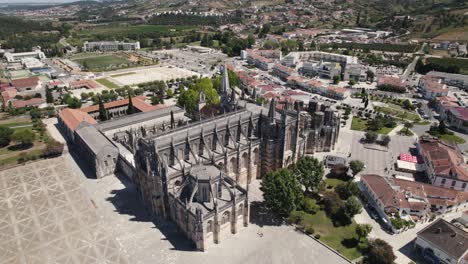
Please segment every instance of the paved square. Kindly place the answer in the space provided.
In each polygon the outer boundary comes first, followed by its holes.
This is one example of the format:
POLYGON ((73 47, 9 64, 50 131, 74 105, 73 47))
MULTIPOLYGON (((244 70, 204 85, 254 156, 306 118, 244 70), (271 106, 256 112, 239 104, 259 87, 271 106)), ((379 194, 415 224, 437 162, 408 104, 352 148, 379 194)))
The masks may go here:
POLYGON ((26 165, 0 172, 0 263, 128 263, 123 256, 121 248, 111 236, 102 228, 96 215, 96 211, 83 188, 81 179, 75 175, 63 158, 57 158, 30 163, 26 165))

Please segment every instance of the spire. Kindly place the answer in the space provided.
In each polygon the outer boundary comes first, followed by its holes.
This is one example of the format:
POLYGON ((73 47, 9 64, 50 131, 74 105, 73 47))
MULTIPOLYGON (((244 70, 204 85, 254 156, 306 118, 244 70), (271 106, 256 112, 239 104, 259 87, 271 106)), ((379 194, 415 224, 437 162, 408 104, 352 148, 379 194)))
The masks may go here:
POLYGON ((171 129, 174 129, 175 127, 175 123, 174 114, 172 110, 171 111, 170 116, 170 120, 171 124, 170 125, 171 129))
POLYGON ((226 65, 223 65, 223 73, 221 87, 221 92, 226 94, 227 96, 228 91, 230 88, 228 72, 227 67, 226 65))
POLYGON ((276 113, 276 102, 274 98, 273 98, 270 103, 270 106, 268 114, 268 119, 271 124, 275 123, 276 113))

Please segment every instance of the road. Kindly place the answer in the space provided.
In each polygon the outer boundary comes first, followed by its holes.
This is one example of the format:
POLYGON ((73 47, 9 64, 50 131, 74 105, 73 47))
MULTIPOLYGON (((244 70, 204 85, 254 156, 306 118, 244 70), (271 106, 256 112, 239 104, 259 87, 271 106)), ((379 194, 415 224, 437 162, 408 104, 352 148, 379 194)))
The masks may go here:
MULTIPOLYGON (((402 76, 402 79, 404 79, 408 78, 409 74, 414 71, 415 66, 420 57, 421 56, 415 56, 413 60, 408 66, 404 72, 402 76)), ((415 53, 415 54, 419 55, 423 55, 424 53, 423 51, 427 43, 423 43, 423 44, 420 49, 420 50, 415 53)))

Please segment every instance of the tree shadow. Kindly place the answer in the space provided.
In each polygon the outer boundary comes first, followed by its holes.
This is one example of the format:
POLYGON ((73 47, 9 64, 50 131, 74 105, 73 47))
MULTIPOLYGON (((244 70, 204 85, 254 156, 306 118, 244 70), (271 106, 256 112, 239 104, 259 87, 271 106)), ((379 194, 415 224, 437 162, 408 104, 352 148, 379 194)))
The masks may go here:
POLYGON ((140 195, 135 184, 134 184, 123 175, 117 174, 116 176, 126 188, 111 191, 112 197, 107 198, 106 201, 111 202, 115 208, 116 213, 132 216, 129 221, 146 222, 150 222, 154 224, 154 228, 157 228, 164 236, 160 239, 169 241, 173 247, 171 250, 186 251, 197 251, 195 246, 182 232, 175 223, 166 218, 160 216, 152 215, 149 209, 144 204, 140 198, 140 195))
POLYGON ((284 224, 284 220, 265 206, 264 202, 254 201, 250 203, 250 223, 255 224, 261 227, 266 226, 279 226, 283 224, 284 224))
POLYGON ((359 240, 355 238, 346 238, 342 240, 341 243, 344 247, 349 248, 356 248, 359 244, 359 240))
POLYGON ((7 149, 11 151, 19 151, 28 149, 32 147, 33 145, 33 143, 27 143, 23 144, 20 144, 9 146, 7 149))

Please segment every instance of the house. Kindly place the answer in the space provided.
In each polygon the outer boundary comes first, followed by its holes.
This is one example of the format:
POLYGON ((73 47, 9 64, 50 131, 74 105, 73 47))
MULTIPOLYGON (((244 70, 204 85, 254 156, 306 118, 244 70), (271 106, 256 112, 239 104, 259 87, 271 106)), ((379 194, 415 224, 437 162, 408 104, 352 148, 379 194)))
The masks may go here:
POLYGON ((30 78, 26 78, 11 80, 10 82, 11 86, 15 87, 19 94, 24 95, 31 95, 37 92, 37 90, 41 87, 41 83, 38 77, 28 77, 30 78))
POLYGON ((437 219, 436 221, 417 233, 417 237, 414 244, 414 249, 429 263, 443 263, 464 264, 468 263, 468 233, 443 219, 437 219))
POLYGON ((288 80, 286 79, 293 74, 294 74, 295 71, 291 68, 278 63, 279 64, 275 64, 272 69, 272 74, 284 80, 288 80))
POLYGON ((467 192, 468 190, 468 166, 465 162, 464 157, 456 145, 452 145, 439 140, 427 137, 421 137, 417 144, 417 148, 424 161, 426 168, 426 174, 433 185, 467 192))
POLYGON ((73 81, 69 83, 70 89, 79 89, 83 88, 88 89, 95 89, 99 87, 99 86, 95 81, 87 79, 83 79, 85 80, 81 80, 73 81))
POLYGON ((461 131, 465 133, 468 133, 468 108, 464 107, 449 107, 445 112, 446 119, 446 124, 448 125, 452 128, 461 131))
POLYGON ((370 204, 374 206, 382 219, 395 232, 400 232, 392 225, 392 219, 396 217, 400 217, 409 221, 417 222, 420 221, 427 221, 430 212, 441 214, 454 211, 463 210, 468 207, 468 193, 458 191, 422 183, 399 178, 384 177, 379 175, 361 175, 360 185, 370 204))
POLYGON ((14 108, 20 108, 32 106, 34 107, 38 107, 42 105, 45 105, 46 101, 44 98, 30 98, 32 99, 24 100, 13 100, 11 106, 14 108))
POLYGON ((429 76, 425 76, 421 77, 418 84, 421 89, 422 89, 424 96, 425 99, 435 99, 436 97, 443 96, 447 96, 449 89, 447 89, 446 85, 441 83, 441 79, 435 77, 429 76))

